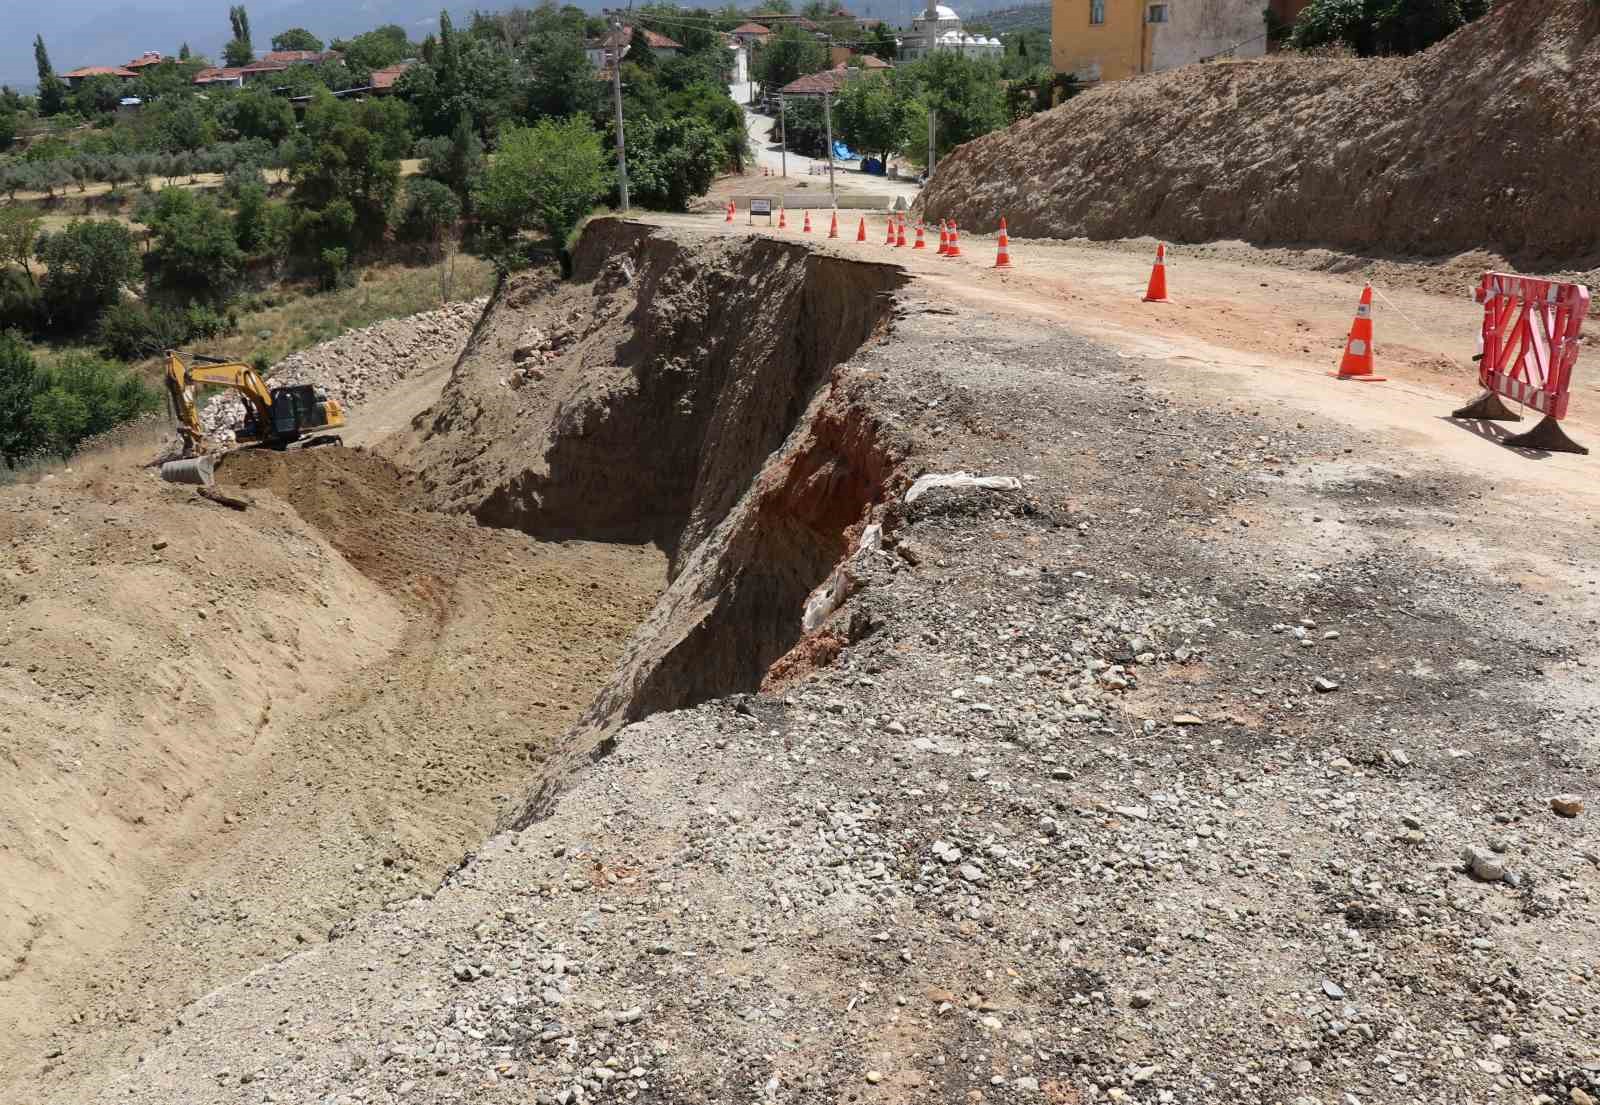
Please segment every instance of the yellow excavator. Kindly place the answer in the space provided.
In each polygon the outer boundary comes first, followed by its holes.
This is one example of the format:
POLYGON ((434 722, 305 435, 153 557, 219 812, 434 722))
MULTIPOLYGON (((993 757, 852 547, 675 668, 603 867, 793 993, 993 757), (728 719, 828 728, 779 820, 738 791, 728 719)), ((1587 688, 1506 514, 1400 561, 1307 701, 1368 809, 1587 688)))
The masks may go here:
POLYGON ((194 399, 197 385, 215 385, 240 392, 246 408, 244 422, 234 428, 236 441, 243 446, 264 446, 279 449, 341 443, 338 435, 324 432, 343 428, 345 421, 341 405, 310 384, 283 385, 269 389, 259 373, 248 364, 169 349, 166 377, 167 388, 183 443, 183 458, 194 458, 207 452, 207 437, 194 399))

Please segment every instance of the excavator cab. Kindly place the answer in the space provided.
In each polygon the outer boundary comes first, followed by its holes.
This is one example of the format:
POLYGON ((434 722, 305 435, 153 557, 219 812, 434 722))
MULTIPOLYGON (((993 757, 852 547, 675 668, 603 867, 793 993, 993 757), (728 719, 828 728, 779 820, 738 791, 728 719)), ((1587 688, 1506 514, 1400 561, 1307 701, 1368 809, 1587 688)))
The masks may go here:
POLYGON ((310 384, 280 386, 272 391, 271 432, 268 436, 271 442, 295 442, 313 432, 330 428, 326 397, 310 384))

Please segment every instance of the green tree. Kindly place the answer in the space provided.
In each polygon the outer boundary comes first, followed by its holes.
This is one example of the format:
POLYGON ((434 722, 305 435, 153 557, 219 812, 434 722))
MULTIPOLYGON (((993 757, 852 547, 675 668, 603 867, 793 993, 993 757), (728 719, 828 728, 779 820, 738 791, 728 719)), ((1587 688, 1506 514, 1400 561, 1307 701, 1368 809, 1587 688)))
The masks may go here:
POLYGON ((125 225, 111 220, 74 220, 59 232, 42 234, 36 243, 35 256, 47 269, 40 285, 51 326, 60 329, 84 328, 92 324, 103 309, 118 300, 124 287, 136 287, 141 271, 133 235, 125 225))
POLYGON ((757 50, 752 68, 755 79, 770 91, 776 91, 800 77, 824 69, 828 60, 826 50, 815 37, 793 25, 781 29, 757 50))
POLYGON ((70 93, 69 101, 73 109, 86 118, 92 118, 97 115, 112 114, 117 111, 123 94, 122 80, 112 76, 100 75, 85 80, 70 93))
POLYGON ((1482 16, 1487 10, 1487 0, 1315 0, 1298 15, 1290 39, 1297 50, 1342 44, 1361 56, 1412 54, 1427 48, 1457 29, 1482 16))
POLYGON ((294 133, 295 121, 293 108, 287 99, 255 88, 248 88, 222 101, 217 111, 218 124, 224 136, 235 140, 248 139, 261 139, 275 144, 294 133))
POLYGON ((35 397, 48 388, 48 380, 35 361, 27 345, 17 333, 9 331, 0 331, 0 455, 8 469, 14 469, 18 462, 40 451, 44 444, 42 432, 34 418, 33 407, 35 397))
POLYGON ((970 59, 948 51, 937 51, 927 57, 901 67, 895 75, 898 80, 914 82, 923 110, 913 116, 914 122, 905 144, 906 154, 922 162, 926 156, 926 110, 937 112, 937 147, 940 158, 955 147, 1008 124, 1004 94, 997 66, 993 61, 970 59))
POLYGON ((157 143, 162 150, 171 153, 196 151, 211 145, 218 140, 218 127, 209 101, 195 97, 185 97, 181 99, 168 99, 151 106, 147 113, 146 123, 154 130, 157 143))
POLYGON ((315 52, 323 50, 322 40, 304 28, 295 27, 284 31, 272 37, 271 46, 274 51, 311 51, 315 52))
POLYGON ((15 142, 18 127, 16 113, 10 110, 0 109, 0 152, 8 150, 15 142))
POLYGON ((674 211, 686 210, 689 200, 706 192, 724 162, 725 149, 718 135, 704 120, 692 118, 646 119, 628 123, 628 175, 631 200, 645 207, 674 211))
POLYGON ((192 55, 189 44, 186 41, 181 44, 178 55, 180 62, 186 62, 192 59, 192 55))
POLYGON ((588 213, 605 186, 605 157, 600 137, 587 117, 575 116, 564 121, 541 120, 532 127, 508 129, 474 201, 482 219, 508 240, 538 224, 556 246, 564 272, 570 275, 572 262, 567 244, 580 221, 588 213))
POLYGON ((410 44, 405 28, 392 24, 383 26, 348 40, 333 42, 333 48, 342 52, 347 63, 369 70, 387 68, 407 58, 417 56, 417 50, 410 44))
POLYGON ((871 29, 865 47, 865 52, 886 61, 894 61, 898 56, 898 41, 891 28, 886 23, 880 22, 871 29))
POLYGON ((183 188, 166 188, 140 205, 137 217, 154 232, 157 252, 157 279, 163 286, 224 298, 232 290, 242 270, 244 255, 235 237, 233 223, 212 197, 183 188))
POLYGON ((418 144, 423 159, 421 170, 423 175, 446 186, 464 203, 468 202, 485 168, 484 147, 464 114, 449 138, 426 139, 418 144))
POLYGON ((386 151, 384 137, 356 123, 352 107, 323 90, 306 110, 303 131, 295 146, 288 172, 295 187, 290 201, 301 214, 300 240, 307 249, 318 244, 350 250, 377 242, 384 235, 399 179, 399 162, 386 151))
POLYGON ((38 284, 31 269, 31 261, 42 218, 32 207, 13 204, 0 208, 0 265, 16 263, 24 270, 30 283, 38 284))
POLYGON ((455 31, 448 12, 441 12, 439 39, 431 61, 411 67, 397 84, 396 95, 412 106, 421 133, 438 137, 450 134, 464 111, 471 119, 474 127, 485 141, 491 140, 501 122, 513 116, 519 94, 512 56, 503 43, 495 39, 463 35, 455 31))
POLYGON ((875 155, 886 162, 901 150, 918 122, 926 118, 907 83, 887 75, 871 75, 851 82, 843 88, 832 104, 835 133, 852 147, 866 154, 875 155))
POLYGON ((599 107, 604 85, 593 79, 594 70, 587 57, 582 40, 577 35, 556 31, 528 39, 523 56, 529 75, 525 87, 526 103, 525 116, 531 122, 543 118, 563 118, 577 114, 594 114, 599 107))
POLYGON ((254 59, 248 14, 243 4, 230 6, 229 15, 232 38, 224 47, 224 58, 226 66, 241 67, 250 64, 254 59))
POLYGON ((406 181, 404 209, 399 227, 400 237, 410 242, 430 244, 437 253, 443 240, 462 216, 462 203, 455 193, 441 181, 422 177, 412 177, 406 181))
POLYGON ((42 35, 36 35, 34 46, 38 86, 36 93, 39 113, 43 117, 49 117, 60 113, 67 105, 67 86, 54 72, 42 35))

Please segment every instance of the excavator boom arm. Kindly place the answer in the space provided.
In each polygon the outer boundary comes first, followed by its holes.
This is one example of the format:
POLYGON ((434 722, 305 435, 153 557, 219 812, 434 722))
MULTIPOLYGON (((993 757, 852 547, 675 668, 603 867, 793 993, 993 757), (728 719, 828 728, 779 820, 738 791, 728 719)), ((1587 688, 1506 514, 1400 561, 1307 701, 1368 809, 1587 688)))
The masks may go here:
POLYGON ((226 387, 240 392, 255 417, 263 422, 269 417, 272 405, 272 394, 259 374, 252 366, 240 362, 206 361, 192 357, 188 361, 177 351, 169 350, 166 378, 169 395, 189 449, 198 449, 204 438, 204 430, 194 398, 194 386, 204 384, 226 387))

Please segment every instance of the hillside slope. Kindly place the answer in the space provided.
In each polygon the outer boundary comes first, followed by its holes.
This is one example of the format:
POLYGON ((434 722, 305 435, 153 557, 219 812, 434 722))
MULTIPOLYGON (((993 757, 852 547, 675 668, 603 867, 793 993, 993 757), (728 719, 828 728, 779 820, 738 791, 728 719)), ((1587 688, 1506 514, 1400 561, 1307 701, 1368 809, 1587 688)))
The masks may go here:
POLYGON ((1487 246, 1527 264, 1578 259, 1600 247, 1600 112, 1600 6, 1584 0, 1508 0, 1481 20, 1413 58, 1355 61, 1279 60, 1191 67, 1096 89, 1053 110, 963 146, 943 162, 923 198, 926 214, 984 231, 1005 216, 1016 235, 1103 238, 1155 235, 1182 242, 1237 237, 1259 243, 1310 243, 1367 252, 1445 253, 1487 246))

